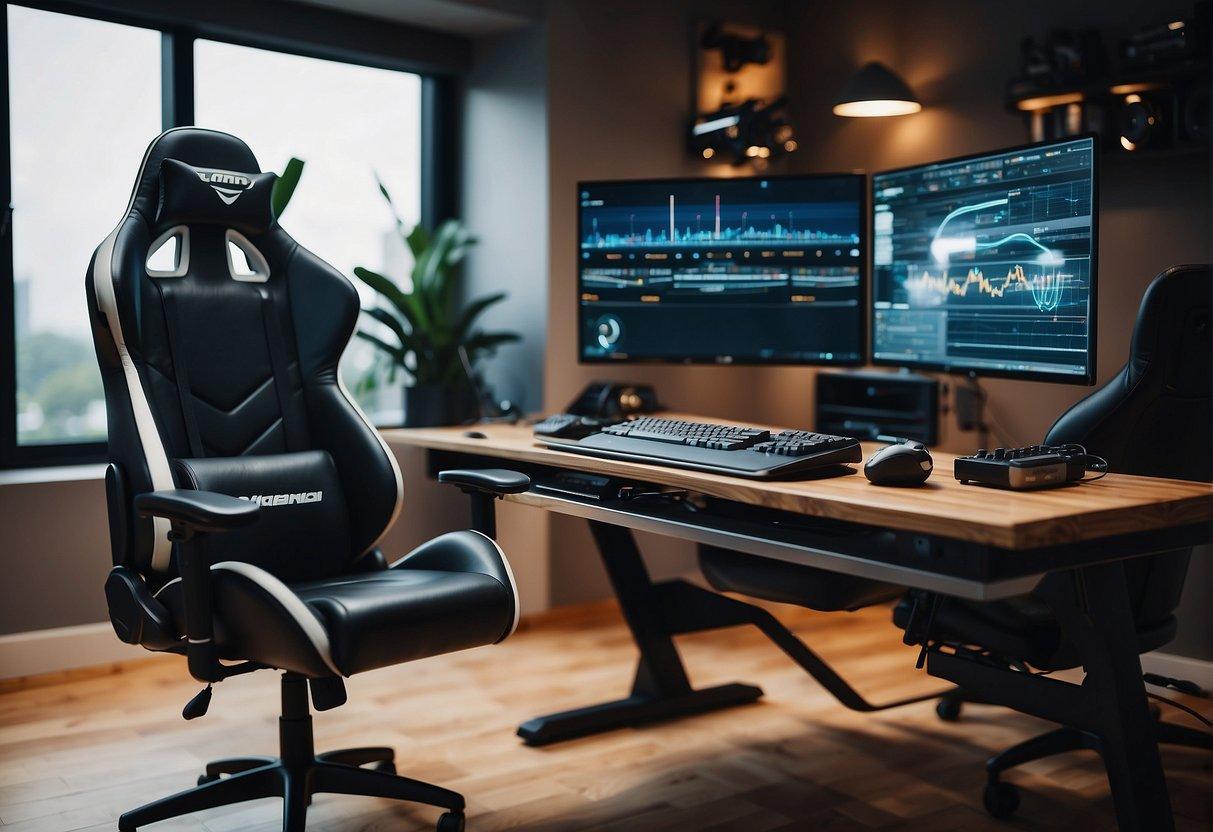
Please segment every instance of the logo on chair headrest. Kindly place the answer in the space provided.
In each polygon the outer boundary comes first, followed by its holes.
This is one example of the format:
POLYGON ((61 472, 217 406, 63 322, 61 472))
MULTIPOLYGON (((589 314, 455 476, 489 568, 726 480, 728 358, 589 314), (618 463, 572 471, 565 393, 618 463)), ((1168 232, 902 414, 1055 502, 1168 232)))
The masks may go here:
POLYGON ((234 203, 244 191, 252 185, 252 179, 244 174, 215 169, 199 169, 195 171, 202 181, 208 183, 225 204, 230 205, 234 203))
POLYGON ((313 503, 322 502, 323 491, 315 491, 313 492, 305 492, 270 495, 261 495, 241 496, 237 498, 254 502, 264 507, 313 503))

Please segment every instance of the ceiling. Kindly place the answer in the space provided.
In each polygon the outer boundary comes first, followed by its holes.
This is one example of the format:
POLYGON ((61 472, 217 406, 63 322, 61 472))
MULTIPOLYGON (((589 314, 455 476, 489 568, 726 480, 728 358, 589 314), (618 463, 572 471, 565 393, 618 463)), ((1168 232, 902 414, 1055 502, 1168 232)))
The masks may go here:
POLYGON ((542 18, 542 0, 293 0, 305 4, 471 37, 481 37, 509 31, 531 25, 542 18))

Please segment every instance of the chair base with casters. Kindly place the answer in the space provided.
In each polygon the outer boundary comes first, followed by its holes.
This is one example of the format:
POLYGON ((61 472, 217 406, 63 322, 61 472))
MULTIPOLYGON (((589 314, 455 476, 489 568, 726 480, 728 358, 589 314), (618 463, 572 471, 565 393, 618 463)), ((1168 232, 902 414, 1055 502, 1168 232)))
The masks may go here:
MULTIPOLYGON (((996 818, 1006 818, 1013 814, 1020 804, 1020 795, 1018 787, 1001 779, 1003 774, 1013 768, 1038 760, 1078 750, 1088 750, 1103 754, 1102 742, 1095 733, 1068 726, 1064 726, 1036 736, 1005 749, 986 761, 987 782, 983 792, 983 803, 987 813, 996 818)), ((1150 708, 1155 720, 1157 743, 1213 751, 1213 734, 1189 727, 1161 721, 1161 711, 1157 708, 1150 708)), ((982 700, 962 690, 957 690, 944 695, 935 709, 942 720, 952 722, 959 721, 964 703, 985 704, 982 700)))
POLYGON ((316 754, 313 744, 312 718, 309 709, 307 679, 298 673, 285 672, 281 682, 282 712, 279 721, 280 757, 226 758, 209 763, 197 786, 124 813, 118 823, 119 832, 132 832, 149 824, 203 810, 262 798, 279 797, 283 799, 283 832, 303 832, 307 811, 313 794, 328 793, 376 797, 420 803, 445 809, 437 824, 438 832, 461 832, 465 825, 463 796, 453 791, 396 774, 393 749, 382 747, 347 749, 316 754))
MULTIPOLYGON (((1006 818, 1015 812, 1020 802, 1019 789, 1013 784, 1001 780, 1001 775, 1010 769, 1033 761, 1077 750, 1091 750, 1103 754, 1099 737, 1093 733, 1069 727, 1063 727, 1037 736, 1004 750, 986 761, 987 781, 983 794, 983 803, 988 813, 994 818, 1006 818)), ((1213 751, 1213 735, 1189 727, 1156 721, 1157 742, 1161 744, 1175 745, 1213 751)))

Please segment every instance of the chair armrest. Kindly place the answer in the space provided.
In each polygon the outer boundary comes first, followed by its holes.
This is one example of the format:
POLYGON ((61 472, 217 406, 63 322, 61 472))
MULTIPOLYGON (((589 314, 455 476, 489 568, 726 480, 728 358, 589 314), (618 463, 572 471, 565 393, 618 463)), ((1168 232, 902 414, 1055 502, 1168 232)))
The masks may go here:
POLYGON ((465 491, 475 491, 498 496, 526 491, 531 486, 531 479, 525 474, 505 469, 457 469, 441 471, 438 475, 438 482, 453 484, 465 491))
POLYGON ((471 528, 493 539, 496 535, 495 500, 507 494, 519 493, 528 490, 531 484, 530 477, 519 472, 503 469, 456 469, 438 472, 438 482, 453 484, 470 496, 471 528))
POLYGON ((215 492, 177 489, 148 492, 134 496, 134 506, 140 516, 155 516, 165 518, 191 532, 222 532, 250 524, 255 521, 260 505, 249 500, 244 500, 215 492))
POLYGON ((154 516, 168 519, 173 527, 169 537, 177 544, 177 567, 183 584, 187 665, 191 674, 197 680, 209 683, 220 681, 233 673, 219 661, 213 640, 214 628, 210 581, 209 533, 228 531, 255 522, 260 504, 216 492, 177 489, 143 493, 134 498, 134 506, 140 516, 154 516))

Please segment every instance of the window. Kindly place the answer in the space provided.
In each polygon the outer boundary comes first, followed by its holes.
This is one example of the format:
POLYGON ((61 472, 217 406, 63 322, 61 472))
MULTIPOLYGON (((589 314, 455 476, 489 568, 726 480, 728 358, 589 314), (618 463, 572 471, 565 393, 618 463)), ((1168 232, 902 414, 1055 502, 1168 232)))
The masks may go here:
MULTIPOLYGON (((191 123, 231 132, 248 142, 265 170, 279 170, 294 155, 307 164, 283 224, 302 244, 352 279, 354 266, 363 266, 405 281, 410 261, 374 179, 377 174, 390 191, 406 228, 421 220, 422 206, 436 214, 451 183, 422 176, 422 160, 443 149, 427 126, 442 123, 430 114, 449 104, 450 87, 413 72, 380 43, 361 65, 364 47, 384 25, 331 13, 319 39, 296 46, 235 5, 223 25, 174 19, 154 9, 129 15, 98 9, 72 14, 40 8, 45 0, 22 0, 26 5, 6 4, 4 46, 9 79, 0 106, 10 116, 7 135, 0 134, 0 186, 13 209, 0 242, 0 466, 103 460, 106 423, 103 397, 87 319, 83 274, 93 250, 119 220, 145 147, 165 127, 191 123)), ((342 376, 366 412, 379 424, 398 423, 402 414, 401 378, 389 387, 369 345, 355 339, 343 359, 342 376)), ((355 280, 365 306, 373 293, 355 280)), ((161 257, 172 267, 171 250, 161 257)))
MULTIPOLYGON (((365 305, 374 295, 352 275, 356 265, 402 280, 407 277, 409 261, 390 211, 375 182, 376 173, 387 187, 406 227, 411 228, 421 217, 421 78, 415 74, 341 63, 200 39, 195 45, 195 124, 239 135, 254 151, 263 169, 280 171, 292 155, 306 161, 303 177, 283 218, 283 226, 305 247, 355 281, 365 305)), ((346 385, 376 424, 399 423, 402 417, 401 377, 392 386, 383 385, 373 349, 358 338, 351 343, 341 365, 346 385)))
POLYGON ((13 323, 16 377, 16 443, 23 446, 104 441, 106 429, 103 395, 87 319, 83 276, 93 250, 119 220, 146 144, 160 129, 160 34, 156 31, 16 6, 7 6, 12 224, 13 323))

